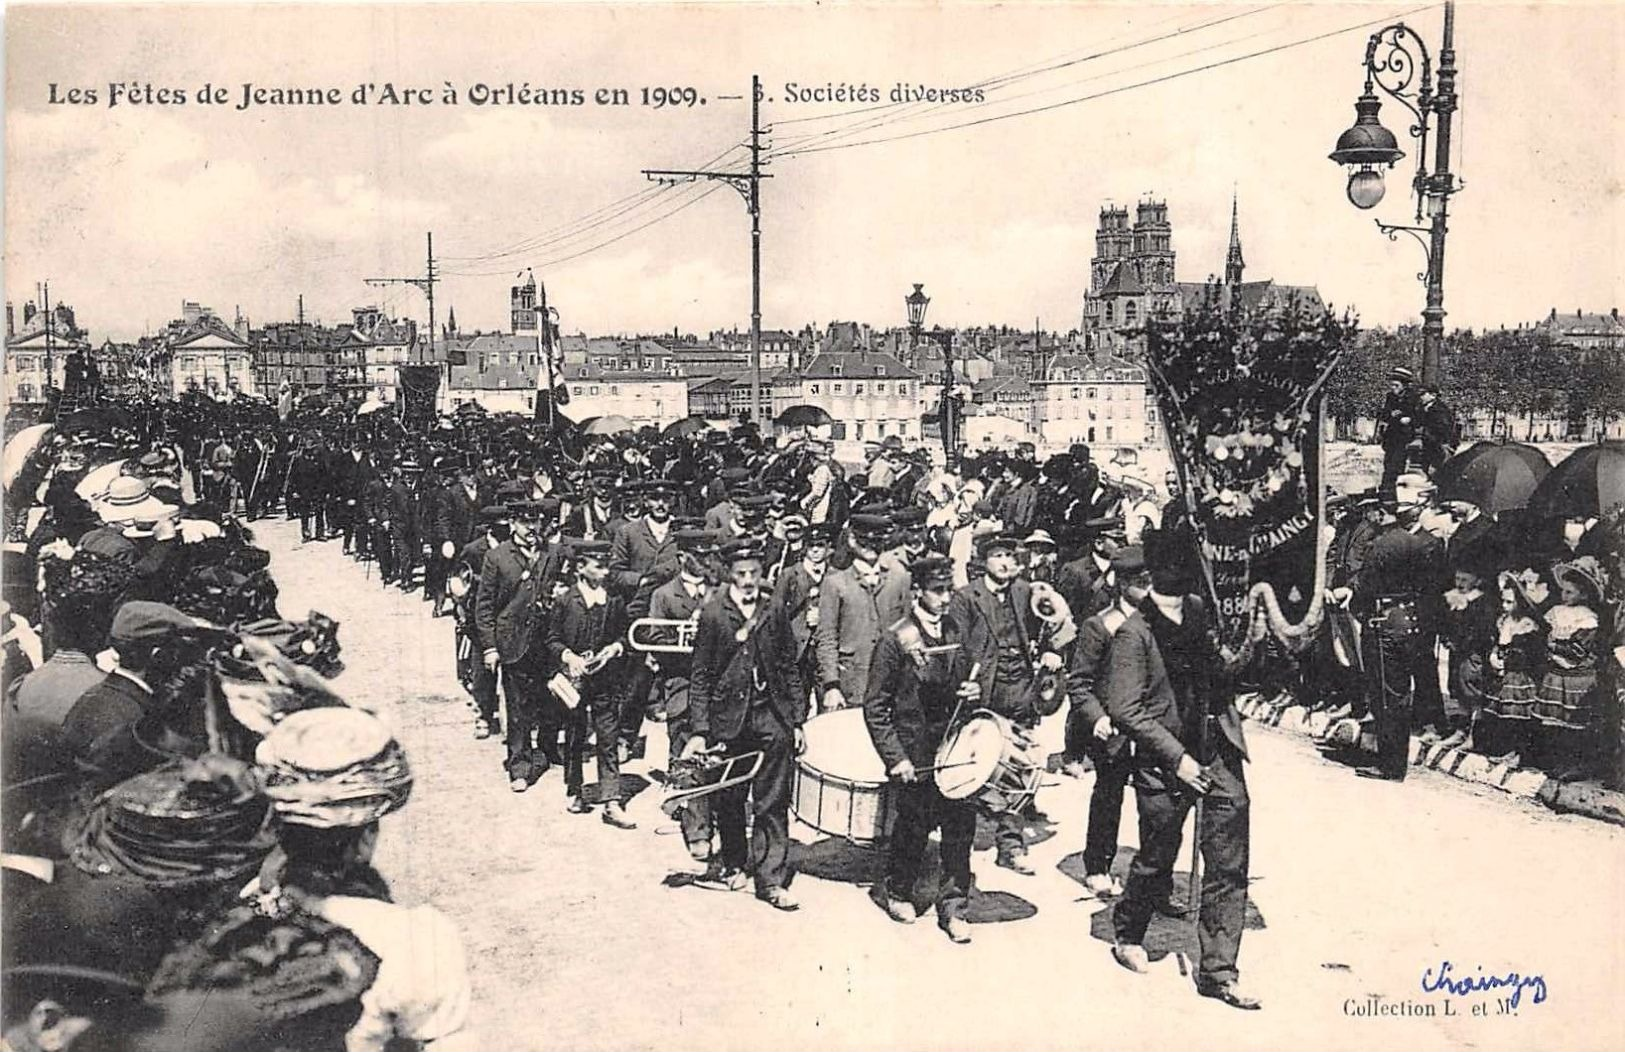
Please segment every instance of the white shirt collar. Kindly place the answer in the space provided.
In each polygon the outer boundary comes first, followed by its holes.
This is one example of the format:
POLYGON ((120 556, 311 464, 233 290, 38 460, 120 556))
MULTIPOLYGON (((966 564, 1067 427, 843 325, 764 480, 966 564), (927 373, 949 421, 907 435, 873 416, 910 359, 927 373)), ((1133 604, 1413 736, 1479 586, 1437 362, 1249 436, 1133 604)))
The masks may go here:
POLYGON ((747 602, 737 586, 729 584, 729 599, 748 619, 754 616, 760 597, 759 591, 756 601, 747 602))
POLYGON ((601 586, 593 586, 584 579, 578 579, 577 588, 587 608, 591 609, 596 606, 603 605, 607 602, 607 590, 601 586))

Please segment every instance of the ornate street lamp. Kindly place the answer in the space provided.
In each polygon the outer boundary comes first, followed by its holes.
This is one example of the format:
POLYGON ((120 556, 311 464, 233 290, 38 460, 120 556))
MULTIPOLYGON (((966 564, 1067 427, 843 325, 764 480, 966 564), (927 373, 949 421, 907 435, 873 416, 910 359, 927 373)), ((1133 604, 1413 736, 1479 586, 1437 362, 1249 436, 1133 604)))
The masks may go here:
POLYGON ((1357 208, 1371 209, 1381 202, 1385 193, 1384 167, 1390 169, 1405 156, 1394 134, 1380 123, 1376 87, 1411 111, 1415 119, 1408 132, 1419 143, 1413 189, 1416 199, 1415 223, 1430 220, 1428 226, 1375 223, 1394 242, 1400 232, 1412 235, 1425 250, 1427 269, 1417 277, 1428 289, 1423 314, 1423 382, 1436 384, 1440 378, 1440 350, 1443 340, 1443 278, 1448 198, 1463 185, 1449 170, 1452 114, 1457 107, 1455 52, 1453 46, 1454 0, 1445 0, 1443 42, 1436 86, 1434 81, 1432 57, 1421 37, 1402 22, 1387 26, 1370 37, 1363 62, 1366 72, 1365 90, 1355 103, 1357 122, 1340 136, 1330 159, 1349 170, 1348 198, 1357 208), (1427 170, 1428 135, 1435 135, 1434 169, 1427 170))

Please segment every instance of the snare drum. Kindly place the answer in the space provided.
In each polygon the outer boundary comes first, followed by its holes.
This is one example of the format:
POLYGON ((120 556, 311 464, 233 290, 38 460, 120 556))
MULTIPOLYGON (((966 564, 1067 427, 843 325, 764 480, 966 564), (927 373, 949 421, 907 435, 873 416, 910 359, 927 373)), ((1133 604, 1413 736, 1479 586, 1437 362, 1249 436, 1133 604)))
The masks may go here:
POLYGON ((798 758, 793 787, 791 807, 798 819, 815 829, 859 845, 870 845, 888 836, 896 813, 884 765, 873 745, 861 709, 851 707, 809 719, 803 729, 807 750, 798 758))
POLYGON ((1004 717, 987 710, 979 710, 943 742, 936 755, 934 776, 938 790, 945 799, 962 799, 974 797, 994 813, 1017 812, 1035 797, 1044 773, 1037 746, 1027 734, 1004 717))

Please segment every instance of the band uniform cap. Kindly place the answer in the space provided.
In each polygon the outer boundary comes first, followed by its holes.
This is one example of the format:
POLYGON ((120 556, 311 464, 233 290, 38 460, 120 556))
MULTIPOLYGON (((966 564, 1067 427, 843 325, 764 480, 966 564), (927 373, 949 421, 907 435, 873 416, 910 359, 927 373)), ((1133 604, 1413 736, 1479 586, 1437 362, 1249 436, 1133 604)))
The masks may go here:
POLYGON ((1013 552, 1020 547, 1021 541, 1018 535, 1005 531, 997 531, 988 533, 976 538, 976 548, 983 556, 996 550, 1007 550, 1013 552))
POLYGON ((809 525, 809 521, 806 515, 799 511, 793 511, 781 517, 781 524, 787 529, 797 528, 804 531, 809 525))
POLYGON ((1120 579, 1125 576, 1137 575, 1146 571, 1147 567, 1144 550, 1140 545, 1129 545, 1118 550, 1113 556, 1110 562, 1110 568, 1120 579))
POLYGON ((498 505, 481 507, 479 514, 480 521, 487 524, 503 522, 509 518, 509 510, 506 506, 498 505))
POLYGON ((925 528, 926 521, 928 514, 925 508, 918 506, 912 506, 896 511, 891 517, 893 524, 898 528, 904 530, 920 530, 925 528))
POLYGON ((109 637, 114 642, 141 642, 155 640, 198 626, 197 620, 170 605, 147 601, 132 601, 122 604, 114 617, 109 637))
POLYGON ((746 561, 759 561, 763 558, 764 552, 763 546, 754 538, 745 537, 732 541, 722 547, 721 554, 724 560, 730 564, 746 561))
POLYGON ((598 539, 578 539, 572 543, 571 548, 572 553, 577 559, 589 558, 602 561, 608 558, 612 549, 611 541, 598 539))
POLYGON ((1389 380, 1397 380, 1405 382, 1412 382, 1416 379, 1413 371, 1406 367, 1400 366, 1393 368, 1389 374, 1389 380))
MULTIPOLYGON (((516 500, 507 504, 507 513, 515 520, 528 522, 542 520, 548 518, 550 513, 548 503, 542 500, 527 500, 516 500)), ((556 505, 551 509, 551 513, 556 514, 557 510, 556 505)))
POLYGON ((711 532, 701 528, 690 527, 677 530, 674 535, 678 550, 698 555, 714 551, 716 538, 711 532))
POLYGON ((1125 532, 1123 518, 1116 516, 1104 516, 1085 521, 1085 529, 1091 534, 1097 536, 1123 536, 1125 532))
POLYGON ((820 544, 828 546, 833 545, 837 531, 834 525, 828 522, 811 524, 807 527, 805 541, 806 545, 820 544))
POLYGON ((873 536, 889 532, 892 525, 890 518, 883 514, 856 514, 851 517, 850 524, 853 534, 860 536, 873 536))
POLYGON ((773 496, 764 494, 752 494, 737 500, 741 510, 751 515, 764 515, 773 503, 773 496))
POLYGON ((680 491, 678 484, 668 479, 653 479, 640 484, 638 492, 646 499, 654 499, 663 498, 669 500, 678 496, 680 491))
POLYGON ((954 573, 952 560, 945 556, 937 555, 929 555, 916 560, 910 565, 909 570, 913 585, 920 589, 949 587, 953 585, 954 573))

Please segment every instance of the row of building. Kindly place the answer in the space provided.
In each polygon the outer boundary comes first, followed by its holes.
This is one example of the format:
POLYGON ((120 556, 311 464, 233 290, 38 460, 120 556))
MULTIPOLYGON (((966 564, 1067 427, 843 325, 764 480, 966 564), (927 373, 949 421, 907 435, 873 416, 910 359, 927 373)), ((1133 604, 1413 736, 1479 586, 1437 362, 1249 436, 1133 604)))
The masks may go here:
MULTIPOLYGON (((402 365, 434 365, 439 371, 438 401, 442 410, 473 402, 493 412, 532 414, 550 383, 567 389, 572 418, 618 414, 640 424, 663 426, 693 415, 722 425, 751 415, 754 391, 762 414, 774 418, 793 405, 814 405, 830 413, 838 442, 918 441, 937 432, 929 420, 940 406, 948 364, 965 405, 965 438, 971 446, 1020 440, 1136 447, 1160 441, 1160 425, 1141 364, 1145 322, 1215 298, 1252 309, 1326 309, 1316 288, 1247 279, 1235 202, 1222 280, 1179 282, 1167 203, 1147 199, 1134 211, 1109 205, 1101 208, 1079 329, 1067 334, 994 327, 919 330, 844 322, 762 331, 759 389, 747 330, 609 338, 543 332, 535 277, 525 271, 511 288, 507 332, 462 332, 452 308, 438 334, 369 305, 353 309, 349 323, 322 325, 301 320, 254 327, 237 311, 230 323, 208 307, 185 301, 180 317, 134 343, 93 345, 67 305, 46 312, 27 302, 19 320, 8 303, 5 393, 11 403, 42 399, 48 362, 60 387, 72 362, 92 362, 108 391, 178 396, 194 390, 214 397, 312 395, 355 402, 395 402, 402 365), (552 344, 558 369, 546 368, 543 342, 552 344)), ((1592 349, 1625 350, 1625 330, 1616 313, 1560 315, 1555 311, 1541 322, 1559 341, 1592 349)))

